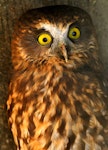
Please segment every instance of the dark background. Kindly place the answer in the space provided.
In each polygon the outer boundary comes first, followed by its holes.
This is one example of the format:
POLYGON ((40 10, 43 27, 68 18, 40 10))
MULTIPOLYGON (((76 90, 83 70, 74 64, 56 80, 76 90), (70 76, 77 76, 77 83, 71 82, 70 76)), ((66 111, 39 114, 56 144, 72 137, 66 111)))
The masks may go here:
POLYGON ((13 27, 16 21, 21 15, 23 13, 27 10, 33 8, 35 8, 49 5, 62 4, 67 4, 77 6, 87 11, 91 16, 95 26, 99 45, 99 53, 102 60, 104 64, 106 71, 106 75, 107 77, 108 67, 108 58, 107 60, 108 54, 108 49, 107 51, 108 45, 108 0, 0 0, 0 150, 14 150, 15 148, 11 134, 8 126, 6 114, 6 110, 5 106, 8 94, 8 85, 10 80, 11 74, 10 76, 11 62, 11 53, 10 46, 11 36, 13 31, 13 27))

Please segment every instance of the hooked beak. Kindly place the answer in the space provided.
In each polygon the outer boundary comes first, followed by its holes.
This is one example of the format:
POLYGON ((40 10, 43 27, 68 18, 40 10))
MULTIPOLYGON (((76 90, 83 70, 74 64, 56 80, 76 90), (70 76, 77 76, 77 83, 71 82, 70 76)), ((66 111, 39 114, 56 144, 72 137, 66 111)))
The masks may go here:
POLYGON ((68 61, 68 56, 66 47, 64 43, 63 42, 60 46, 60 48, 62 55, 64 58, 67 63, 68 61))

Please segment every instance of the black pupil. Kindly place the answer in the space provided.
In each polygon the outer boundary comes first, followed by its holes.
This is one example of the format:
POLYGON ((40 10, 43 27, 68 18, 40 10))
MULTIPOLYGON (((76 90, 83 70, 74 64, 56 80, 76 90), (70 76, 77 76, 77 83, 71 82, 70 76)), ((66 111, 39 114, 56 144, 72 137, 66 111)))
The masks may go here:
POLYGON ((47 42, 47 38, 43 38, 43 42, 47 42))
POLYGON ((72 36, 76 36, 77 33, 74 31, 72 32, 72 36))

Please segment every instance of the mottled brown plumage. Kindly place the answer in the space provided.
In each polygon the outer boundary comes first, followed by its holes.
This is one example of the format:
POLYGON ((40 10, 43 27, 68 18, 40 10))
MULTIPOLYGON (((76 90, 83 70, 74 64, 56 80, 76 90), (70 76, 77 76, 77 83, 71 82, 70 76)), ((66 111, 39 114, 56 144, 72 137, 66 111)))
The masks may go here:
POLYGON ((9 89, 9 97, 7 103, 7 107, 9 115, 9 123, 13 134, 14 140, 17 146, 17 150, 108 150, 108 98, 105 80, 104 78, 103 67, 98 56, 98 47, 94 29, 92 22, 88 14, 81 9, 70 6, 53 6, 51 7, 47 7, 31 10, 24 14, 19 20, 16 26, 12 42, 12 51, 13 75, 9 89))

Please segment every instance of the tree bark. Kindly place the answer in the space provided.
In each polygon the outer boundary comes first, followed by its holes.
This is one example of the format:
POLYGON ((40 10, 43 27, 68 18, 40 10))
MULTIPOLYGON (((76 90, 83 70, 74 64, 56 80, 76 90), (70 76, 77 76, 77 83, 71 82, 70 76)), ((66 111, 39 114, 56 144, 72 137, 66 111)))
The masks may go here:
POLYGON ((77 6, 82 8, 89 12, 91 15, 93 20, 96 27, 97 36, 99 41, 100 51, 100 53, 106 68, 108 71, 108 58, 107 60, 108 52, 107 48, 108 46, 108 21, 107 17, 108 11, 108 0, 81 0, 83 1, 75 0, 0 0, 0 150, 16 150, 11 133, 8 126, 6 108, 6 102, 8 95, 8 87, 11 76, 11 48, 10 46, 13 29, 14 25, 16 21, 23 13, 29 9, 45 6, 58 4, 67 4, 77 6))

